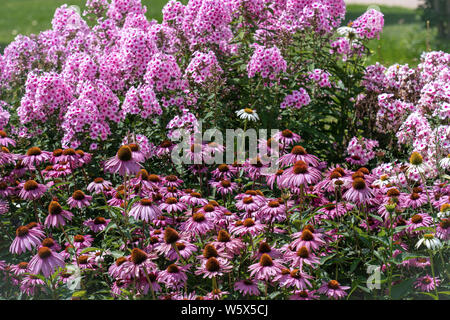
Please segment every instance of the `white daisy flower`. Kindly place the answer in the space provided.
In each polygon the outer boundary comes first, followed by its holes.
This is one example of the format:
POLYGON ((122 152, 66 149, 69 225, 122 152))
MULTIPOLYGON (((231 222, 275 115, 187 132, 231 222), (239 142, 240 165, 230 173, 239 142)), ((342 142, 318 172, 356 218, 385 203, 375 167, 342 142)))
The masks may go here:
POLYGON ((450 154, 448 154, 448 156, 444 158, 440 161, 440 166, 445 169, 450 169, 450 154))
POLYGON ((423 159, 422 155, 418 152, 413 152, 409 160, 409 165, 406 172, 409 175, 416 173, 423 174, 431 170, 431 167, 423 161, 423 159))
POLYGON ((372 185, 380 187, 383 187, 391 183, 389 176, 385 174, 385 175, 380 176, 380 178, 372 183, 372 185))
POLYGON ((433 250, 440 249, 442 246, 442 244, 440 240, 433 235, 435 234, 424 234, 422 238, 417 242, 416 247, 417 248, 419 248, 423 243, 428 249, 433 250))
POLYGON ((440 212, 438 214, 438 218, 443 219, 450 217, 450 204, 443 204, 442 206, 441 204, 440 212))
POLYGON ((244 109, 243 109, 236 111, 237 116, 241 119, 243 119, 253 121, 258 121, 259 119, 257 112, 250 108, 246 108, 244 109))

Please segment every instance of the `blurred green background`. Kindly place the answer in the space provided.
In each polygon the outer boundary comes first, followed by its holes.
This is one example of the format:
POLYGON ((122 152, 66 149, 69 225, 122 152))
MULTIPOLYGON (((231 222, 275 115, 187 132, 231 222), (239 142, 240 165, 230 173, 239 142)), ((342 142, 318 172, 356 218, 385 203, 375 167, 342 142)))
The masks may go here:
MULTIPOLYGON (((428 49, 433 50, 448 50, 449 44, 437 38, 437 31, 433 28, 426 28, 425 24, 420 17, 420 11, 401 7, 379 6, 385 17, 385 27, 380 40, 373 40, 368 44, 374 55, 366 63, 371 64, 377 61, 389 65, 397 62, 403 64, 417 65, 420 54, 428 49)), ((19 34, 29 35, 50 28, 53 15, 56 8, 65 3, 79 6, 83 12, 85 0, 0 0, 0 46, 1 50, 19 34)), ((161 11, 167 0, 141 0, 147 8, 147 17, 161 21, 162 15, 161 11)), ((345 24, 354 19, 366 11, 368 5, 348 5, 345 24)))

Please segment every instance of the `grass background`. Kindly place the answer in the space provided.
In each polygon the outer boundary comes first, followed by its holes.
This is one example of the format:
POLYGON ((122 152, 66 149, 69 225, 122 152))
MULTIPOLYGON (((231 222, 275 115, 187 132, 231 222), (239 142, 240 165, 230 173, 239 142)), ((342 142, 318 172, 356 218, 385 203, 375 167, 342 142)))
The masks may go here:
MULTIPOLYGON (((419 11, 400 7, 379 6, 385 17, 385 28, 379 40, 373 40, 368 44, 373 53, 366 64, 372 64, 378 61, 385 65, 389 65, 397 62, 403 64, 417 65, 421 53, 429 48, 433 50, 448 50, 450 46, 437 40, 435 29, 428 30, 420 19, 419 11)), ((55 9, 65 3, 79 6, 83 12, 85 0, 0 0, 0 51, 19 34, 29 35, 51 28, 51 22, 55 9)), ((147 8, 147 17, 161 21, 162 15, 161 11, 167 0, 141 0, 147 8)), ((367 10, 367 5, 348 5, 345 23, 355 19, 367 10)))

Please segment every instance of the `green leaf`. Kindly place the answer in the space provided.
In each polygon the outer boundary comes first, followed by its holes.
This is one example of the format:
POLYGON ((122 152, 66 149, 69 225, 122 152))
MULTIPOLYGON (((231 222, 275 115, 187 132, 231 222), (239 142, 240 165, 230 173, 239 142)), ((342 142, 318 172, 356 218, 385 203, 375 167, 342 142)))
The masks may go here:
POLYGON ((415 280, 414 278, 410 278, 412 279, 408 279, 392 287, 391 294, 393 299, 400 299, 403 297, 410 291, 415 280))
POLYGON ((82 297, 86 295, 86 291, 84 290, 80 291, 74 292, 72 296, 75 297, 82 297))

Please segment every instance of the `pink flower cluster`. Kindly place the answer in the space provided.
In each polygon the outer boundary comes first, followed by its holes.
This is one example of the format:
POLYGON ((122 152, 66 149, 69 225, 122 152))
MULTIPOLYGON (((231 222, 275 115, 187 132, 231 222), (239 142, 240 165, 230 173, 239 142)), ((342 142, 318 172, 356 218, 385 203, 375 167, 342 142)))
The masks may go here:
POLYGON ((361 38, 371 39, 379 36, 382 31, 384 24, 384 15, 380 11, 373 9, 369 9, 361 16, 352 23, 352 27, 356 30, 357 35, 361 38))
POLYGON ((371 160, 375 157, 375 153, 374 148, 379 146, 378 141, 374 140, 367 139, 363 137, 361 138, 353 137, 349 144, 347 148, 347 152, 349 156, 346 158, 347 162, 348 162, 354 165, 359 165, 363 166, 367 164, 371 160))
POLYGON ((291 94, 286 96, 284 100, 281 104, 279 108, 284 109, 287 107, 291 107, 299 109, 309 104, 311 100, 309 95, 307 91, 303 88, 298 89, 300 90, 294 90, 291 94))
POLYGON ((259 74, 262 78, 267 79, 274 80, 278 77, 281 72, 286 72, 287 64, 282 55, 279 49, 275 46, 271 48, 267 48, 259 45, 255 43, 253 46, 255 50, 247 66, 248 77, 252 78, 259 74))

